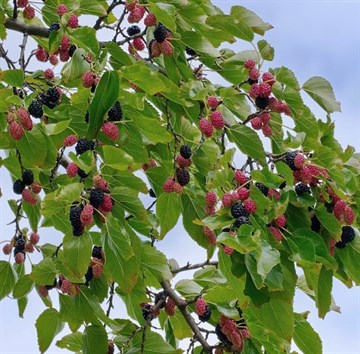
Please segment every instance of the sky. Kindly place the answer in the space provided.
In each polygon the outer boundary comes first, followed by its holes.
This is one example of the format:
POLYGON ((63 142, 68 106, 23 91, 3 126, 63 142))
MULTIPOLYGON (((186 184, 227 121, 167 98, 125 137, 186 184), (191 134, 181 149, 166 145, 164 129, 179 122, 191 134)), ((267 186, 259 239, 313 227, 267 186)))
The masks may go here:
MULTIPOLYGON (((341 101, 342 113, 332 114, 336 124, 335 135, 343 146, 350 144, 360 152, 360 1, 228 1, 213 1, 227 13, 232 5, 242 5, 253 11, 275 27, 266 34, 265 38, 275 49, 275 60, 268 65, 273 67, 285 66, 293 70, 301 84, 313 76, 321 76, 329 80, 333 87, 337 100, 341 101)), ((324 320, 319 320, 313 302, 303 295, 296 295, 295 308, 296 312, 311 311, 308 319, 323 340, 323 350, 325 354, 360 354, 360 288, 348 289, 336 280, 334 283, 333 296, 342 313, 329 313, 324 320)), ((18 318, 16 300, 6 299, 0 302, 0 354, 30 353, 38 353, 34 322, 44 308, 38 295, 29 295, 29 304, 23 319, 18 318)), ((205 252, 197 249, 193 241, 185 235, 185 232, 179 224, 158 246, 170 258, 176 258, 181 266, 188 261, 195 262, 205 258, 205 252)), ((0 241, 12 235, 13 227, 5 225, 12 219, 6 200, 12 198, 10 178, 4 173, 4 169, 0 169, 0 186, 4 195, 0 200, 0 241)), ((61 237, 43 228, 40 232, 42 238, 41 242, 57 243, 61 237)), ((314 111, 318 117, 325 117, 325 113, 304 96, 305 101, 314 111)), ((47 353, 51 354, 68 353, 52 345, 47 353)), ((114 313, 118 314, 122 306, 118 303, 114 313)), ((14 44, 12 50, 17 51, 18 47, 14 44)), ((61 338, 64 333, 60 333, 57 339, 61 338)), ((238 51, 243 48, 239 44, 238 51)), ((0 259, 6 259, 1 254, 0 259)), ((144 204, 148 205, 147 199, 144 204)))

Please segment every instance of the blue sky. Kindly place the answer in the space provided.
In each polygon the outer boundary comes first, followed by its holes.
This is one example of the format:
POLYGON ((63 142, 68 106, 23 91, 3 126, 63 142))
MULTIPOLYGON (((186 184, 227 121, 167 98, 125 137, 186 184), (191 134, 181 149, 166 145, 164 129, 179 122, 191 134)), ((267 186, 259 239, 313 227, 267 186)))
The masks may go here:
MULTIPOLYGON (((336 136, 343 146, 351 144, 360 152, 360 69, 360 45, 359 41, 360 23, 360 1, 230 1, 224 0, 213 2, 226 11, 233 5, 242 5, 252 10, 275 27, 264 37, 275 49, 275 61, 269 64, 273 67, 284 65, 294 71, 299 81, 303 83, 312 76, 322 76, 331 82, 336 96, 342 106, 342 112, 333 115, 336 125, 336 136)), ((309 319, 313 326, 319 333, 323 340, 324 354, 360 354, 360 288, 348 289, 335 280, 333 294, 337 305, 341 307, 342 314, 329 313, 324 320, 319 320, 316 315, 317 311, 311 301, 302 295, 297 296, 295 306, 296 311, 311 311, 309 319)), ((38 296, 31 295, 24 319, 18 319, 16 302, 9 299, 0 302, 0 354, 29 353, 38 353, 34 323, 39 314, 43 311, 44 307, 38 296)), ((176 227, 159 246, 168 256, 176 258, 182 265, 188 261, 194 262, 206 257, 203 251, 197 251, 195 244, 186 235, 181 227, 176 227)), ((4 195, 0 200, 0 230, 1 240, 12 234, 12 226, 5 226, 11 219, 6 200, 14 197, 9 189, 10 180, 1 168, 0 173, 1 188, 4 195)), ((42 242, 58 242, 60 237, 46 230, 41 230, 42 242)), ((48 354, 67 353, 53 346, 48 350, 48 354)), ((325 117, 322 109, 314 108, 318 117, 325 117)), ((306 99, 307 104, 312 102, 306 99)))

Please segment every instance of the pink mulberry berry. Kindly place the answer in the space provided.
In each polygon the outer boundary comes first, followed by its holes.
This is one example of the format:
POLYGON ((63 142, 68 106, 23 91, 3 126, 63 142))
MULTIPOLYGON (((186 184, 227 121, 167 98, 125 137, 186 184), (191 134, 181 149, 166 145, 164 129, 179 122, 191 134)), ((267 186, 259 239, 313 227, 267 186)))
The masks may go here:
POLYGON ((145 17, 144 21, 144 25, 148 27, 155 26, 156 24, 156 16, 152 13, 147 13, 149 14, 145 17))
POLYGON ((78 17, 74 15, 70 15, 68 22, 68 26, 71 28, 77 28, 79 24, 78 19, 78 17))
POLYGON ((56 65, 57 65, 59 61, 57 55, 53 54, 51 56, 50 54, 49 60, 51 64, 55 66, 56 65))
POLYGON ((49 68, 45 70, 44 73, 44 77, 48 80, 52 80, 54 77, 54 73, 52 69, 49 68))
POLYGON ((15 260, 16 264, 23 264, 25 260, 25 254, 22 252, 18 252, 15 256, 15 260))
POLYGON ((268 83, 264 83, 264 82, 259 84, 259 97, 268 97, 271 93, 271 87, 268 83))
POLYGON ((114 141, 118 139, 119 135, 119 131, 117 125, 111 122, 105 122, 102 127, 102 131, 109 139, 114 141))
POLYGON ((145 13, 145 8, 142 6, 140 6, 136 5, 134 9, 130 12, 128 18, 127 17, 128 23, 138 23, 143 17, 145 13))
POLYGON ((224 245, 224 253, 229 256, 234 252, 234 249, 226 245, 224 245))
POLYGON ((261 119, 259 118, 261 117, 256 117, 252 119, 251 120, 251 124, 252 128, 256 130, 260 130, 262 128, 263 124, 261 119))
POLYGON ((265 72, 264 74, 263 72, 262 78, 263 82, 265 82, 271 86, 277 81, 275 80, 273 75, 271 73, 267 72, 265 72))
POLYGON ((78 167, 74 162, 70 162, 66 169, 66 173, 68 176, 69 177, 75 177, 78 173, 79 169, 78 167))
POLYGON ((249 92, 250 97, 255 98, 257 98, 259 95, 260 91, 259 84, 255 83, 251 85, 249 92))
POLYGON ((89 71, 85 72, 84 72, 82 76, 82 82, 84 87, 87 88, 91 87, 95 82, 95 79, 93 73, 89 71))
POLYGON ((5 255, 9 255, 11 253, 12 249, 12 245, 9 243, 7 244, 5 244, 3 248, 3 252, 5 255))
POLYGON ((17 0, 17 7, 20 8, 25 8, 28 4, 28 0, 17 0))
POLYGON ((137 50, 140 51, 144 50, 145 48, 145 44, 141 38, 140 37, 136 37, 138 38, 135 38, 132 42, 133 47, 137 50))
POLYGON ((30 20, 34 18, 35 16, 35 9, 31 6, 29 5, 24 8, 23 13, 24 18, 30 20))
POLYGON ((113 207, 113 203, 112 199, 109 194, 106 194, 105 192, 101 205, 100 205, 104 212, 109 212, 111 211, 113 207))
POLYGON ((42 62, 46 62, 48 60, 49 56, 47 52, 40 46, 38 46, 37 50, 36 48, 35 56, 38 61, 42 62))
POLYGON ((24 132, 21 126, 18 122, 14 121, 9 125, 9 132, 11 136, 14 140, 20 140, 22 137, 24 133, 24 132))
POLYGON ((238 188, 237 195, 238 199, 242 201, 246 200, 249 196, 250 192, 251 191, 244 187, 243 187, 239 189, 238 188))
POLYGON ((203 225, 202 230, 208 241, 210 245, 216 245, 216 236, 215 232, 211 230, 211 229, 206 226, 204 226, 203 225))
POLYGON ((174 181, 173 177, 168 177, 166 181, 162 187, 163 189, 166 193, 170 193, 174 191, 174 185, 175 181, 174 181))
POLYGON ((257 209, 255 201, 249 198, 250 199, 246 199, 243 203, 245 209, 247 213, 251 214, 255 213, 257 209))
POLYGON ((303 165, 304 165, 305 159, 304 155, 300 154, 297 154, 294 160, 294 166, 299 169, 302 169, 303 165))
POLYGON ((213 111, 212 113, 211 111, 210 118, 211 122, 214 128, 218 130, 223 128, 225 123, 221 112, 219 111, 213 111))
POLYGON ((270 125, 266 124, 267 125, 263 125, 262 130, 263 133, 265 137, 271 137, 273 132, 272 133, 272 129, 270 125))
POLYGON ((234 174, 234 177, 238 184, 243 185, 248 182, 248 180, 244 173, 240 170, 236 170, 234 174))
POLYGON ((201 118, 199 122, 199 128, 202 133, 207 137, 211 137, 213 133, 213 127, 211 123, 205 118, 201 118))
POLYGON ((345 222, 347 225, 351 225, 354 221, 355 218, 355 214, 352 208, 348 207, 346 207, 344 211, 345 221, 345 222))
POLYGON ((251 68, 255 67, 256 63, 253 59, 249 59, 244 62, 244 67, 247 69, 253 69, 251 68))
POLYGON ((173 52, 173 48, 169 41, 167 39, 159 44, 159 47, 164 56, 172 56, 173 52))
POLYGON ((231 208, 231 207, 233 204, 233 198, 232 193, 225 193, 222 198, 222 204, 224 208, 231 208))
POLYGON ((249 74, 249 78, 254 81, 257 81, 259 79, 260 75, 259 71, 254 67, 250 69, 249 74))
POLYGON ((219 105, 219 101, 217 97, 213 96, 209 96, 207 100, 207 104, 210 108, 214 109, 219 105))
POLYGON ((207 192, 205 198, 207 206, 208 206, 212 207, 216 205, 217 201, 217 196, 215 192, 211 191, 209 192, 207 192))
POLYGON ((168 316, 174 316, 175 314, 175 310, 176 306, 174 302, 171 298, 168 298, 168 299, 165 304, 165 311, 168 316))
POLYGON ((283 237, 281 233, 276 227, 272 226, 271 227, 270 225, 269 230, 278 241, 282 241, 283 237))
POLYGON ((287 222, 285 215, 281 215, 275 219, 274 222, 276 226, 280 228, 284 228, 287 222))
POLYGON ((58 15, 61 16, 65 14, 68 10, 66 6, 67 5, 61 4, 59 6, 58 4, 57 11, 58 15))
POLYGON ((203 316, 206 311, 206 306, 207 304, 205 300, 201 298, 198 298, 195 303, 194 310, 195 308, 195 313, 199 316, 203 316))
POLYGON ((63 145, 66 147, 70 147, 76 144, 78 140, 78 138, 74 135, 71 135, 67 136, 64 140, 63 145))

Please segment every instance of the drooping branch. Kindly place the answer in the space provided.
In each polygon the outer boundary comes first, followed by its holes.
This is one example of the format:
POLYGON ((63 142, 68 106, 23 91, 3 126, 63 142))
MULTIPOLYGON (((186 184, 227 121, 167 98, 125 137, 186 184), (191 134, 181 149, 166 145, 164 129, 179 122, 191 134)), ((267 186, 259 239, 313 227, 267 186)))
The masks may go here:
POLYGON ((163 280, 160 283, 163 288, 168 296, 172 299, 195 335, 197 340, 199 341, 203 348, 204 354, 212 354, 212 348, 207 342, 193 318, 186 308, 186 305, 175 292, 167 281, 163 280))
POLYGON ((47 38, 49 37, 49 33, 47 28, 45 27, 33 25, 29 25, 16 19, 6 18, 4 26, 8 29, 23 33, 27 33, 29 35, 37 36, 47 38))

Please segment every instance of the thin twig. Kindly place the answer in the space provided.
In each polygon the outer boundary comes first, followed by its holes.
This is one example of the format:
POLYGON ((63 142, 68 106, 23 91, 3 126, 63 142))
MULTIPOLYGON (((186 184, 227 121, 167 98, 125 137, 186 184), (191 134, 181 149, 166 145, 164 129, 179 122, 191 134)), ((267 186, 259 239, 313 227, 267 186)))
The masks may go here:
POLYGON ((113 281, 110 285, 110 296, 107 302, 108 303, 108 307, 106 312, 106 316, 109 317, 110 315, 111 309, 113 309, 114 308, 113 303, 114 292, 115 284, 113 281))
POLYGON ((107 12, 106 16, 100 16, 97 20, 94 26, 92 27, 96 30, 100 29, 100 26, 102 22, 110 13, 115 7, 121 4, 125 4, 124 3, 123 1, 116 1, 114 0, 109 6, 107 10, 105 11, 107 12))
POLYGON ((20 69, 25 70, 25 51, 28 38, 28 34, 26 33, 24 33, 22 44, 19 47, 21 48, 19 60, 20 69))
POLYGON ((203 268, 208 265, 211 265, 216 267, 218 266, 218 262, 216 261, 205 260, 204 262, 191 265, 192 264, 188 263, 184 266, 177 269, 172 270, 172 274, 176 274, 180 272, 197 269, 202 268, 203 268))

